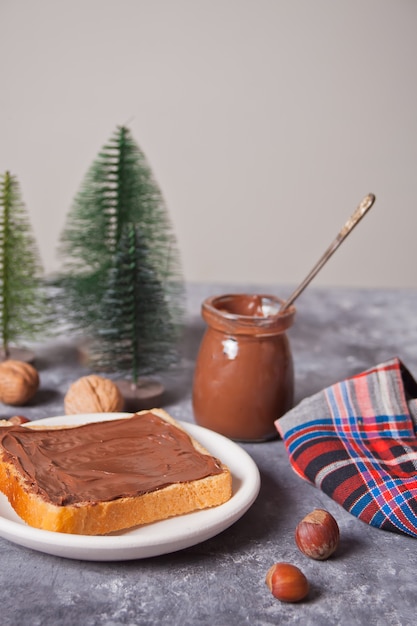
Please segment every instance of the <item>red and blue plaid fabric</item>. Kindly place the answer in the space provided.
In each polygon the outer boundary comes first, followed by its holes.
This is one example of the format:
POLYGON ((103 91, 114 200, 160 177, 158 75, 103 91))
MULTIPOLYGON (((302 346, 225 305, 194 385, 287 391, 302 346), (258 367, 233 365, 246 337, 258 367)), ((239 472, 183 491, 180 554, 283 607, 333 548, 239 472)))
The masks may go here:
POLYGON ((417 537, 417 383, 402 362, 396 358, 327 388, 323 391, 305 400, 276 422, 276 427, 285 443, 292 467, 300 476, 313 484, 344 507, 349 512, 372 526, 417 537))

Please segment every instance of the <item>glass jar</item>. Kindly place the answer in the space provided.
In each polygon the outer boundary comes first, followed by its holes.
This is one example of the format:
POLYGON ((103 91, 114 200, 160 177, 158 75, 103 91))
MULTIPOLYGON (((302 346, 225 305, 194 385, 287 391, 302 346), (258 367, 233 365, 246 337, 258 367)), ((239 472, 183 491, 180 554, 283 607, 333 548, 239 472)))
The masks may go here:
POLYGON ((294 379, 292 355, 286 331, 292 326, 296 309, 292 307, 282 313, 278 312, 283 301, 272 295, 229 294, 206 298, 202 305, 202 317, 208 325, 202 340, 195 367, 193 389, 193 408, 195 419, 198 424, 238 441, 264 441, 278 436, 273 422, 292 407, 294 394, 294 379))

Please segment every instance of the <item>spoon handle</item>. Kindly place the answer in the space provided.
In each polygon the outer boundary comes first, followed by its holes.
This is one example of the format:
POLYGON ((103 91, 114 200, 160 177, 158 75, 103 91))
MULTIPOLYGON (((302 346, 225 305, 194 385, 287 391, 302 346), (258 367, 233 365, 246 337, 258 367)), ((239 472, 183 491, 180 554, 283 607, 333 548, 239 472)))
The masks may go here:
POLYGON ((361 202, 339 232, 334 240, 301 284, 297 287, 286 301, 282 304, 280 311, 283 312, 294 302, 330 258, 347 236, 359 222, 375 202, 375 195, 369 193, 361 202))

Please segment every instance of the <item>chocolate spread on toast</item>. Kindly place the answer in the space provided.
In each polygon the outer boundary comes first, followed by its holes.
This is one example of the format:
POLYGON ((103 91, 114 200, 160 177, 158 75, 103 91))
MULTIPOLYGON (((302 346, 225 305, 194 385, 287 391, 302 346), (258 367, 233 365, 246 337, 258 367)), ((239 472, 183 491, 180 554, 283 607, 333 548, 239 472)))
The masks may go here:
POLYGON ((124 497, 139 496, 145 493, 161 489, 171 484, 192 481, 223 472, 219 461, 210 455, 200 453, 194 447, 188 434, 152 413, 148 413, 131 417, 88 424, 71 428, 59 428, 33 429, 20 426, 13 426, 0 429, 0 446, 4 459, 14 464, 27 482, 29 489, 47 501, 57 505, 74 505, 78 503, 108 501, 124 497))

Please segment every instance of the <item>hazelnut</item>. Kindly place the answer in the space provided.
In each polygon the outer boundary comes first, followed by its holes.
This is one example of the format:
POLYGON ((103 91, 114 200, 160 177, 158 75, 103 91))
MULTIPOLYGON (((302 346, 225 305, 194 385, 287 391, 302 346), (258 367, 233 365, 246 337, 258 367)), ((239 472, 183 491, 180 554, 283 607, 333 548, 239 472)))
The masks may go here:
POLYGON ((4 427, 20 425, 24 424, 29 422, 30 420, 25 417, 16 415, 9 418, 0 419, 0 427, 4 427))
POLYGON ((11 417, 6 421, 11 425, 21 425, 30 421, 29 419, 23 416, 17 415, 11 417))
POLYGON ((22 361, 12 360, 7 360, 0 363, 0 401, 6 404, 13 405, 23 405, 31 399, 39 388, 39 376, 37 370, 30 364, 22 361))
POLYGON ((307 579, 301 570, 297 567, 289 563, 283 562, 276 563, 268 570, 265 581, 273 596, 283 602, 297 602, 303 600, 307 595, 309 591, 309 584, 307 579))
POLYGON ((297 526, 295 533, 295 540, 298 547, 302 553, 311 558, 317 560, 325 560, 335 551, 339 543, 340 534, 338 525, 334 517, 328 511, 321 509, 315 509, 301 520, 297 526))
POLYGON ((118 387, 112 380, 95 375, 89 375, 81 378, 74 382, 70 387, 64 399, 65 413, 70 414, 112 412, 122 411, 124 404, 124 399, 118 387))

